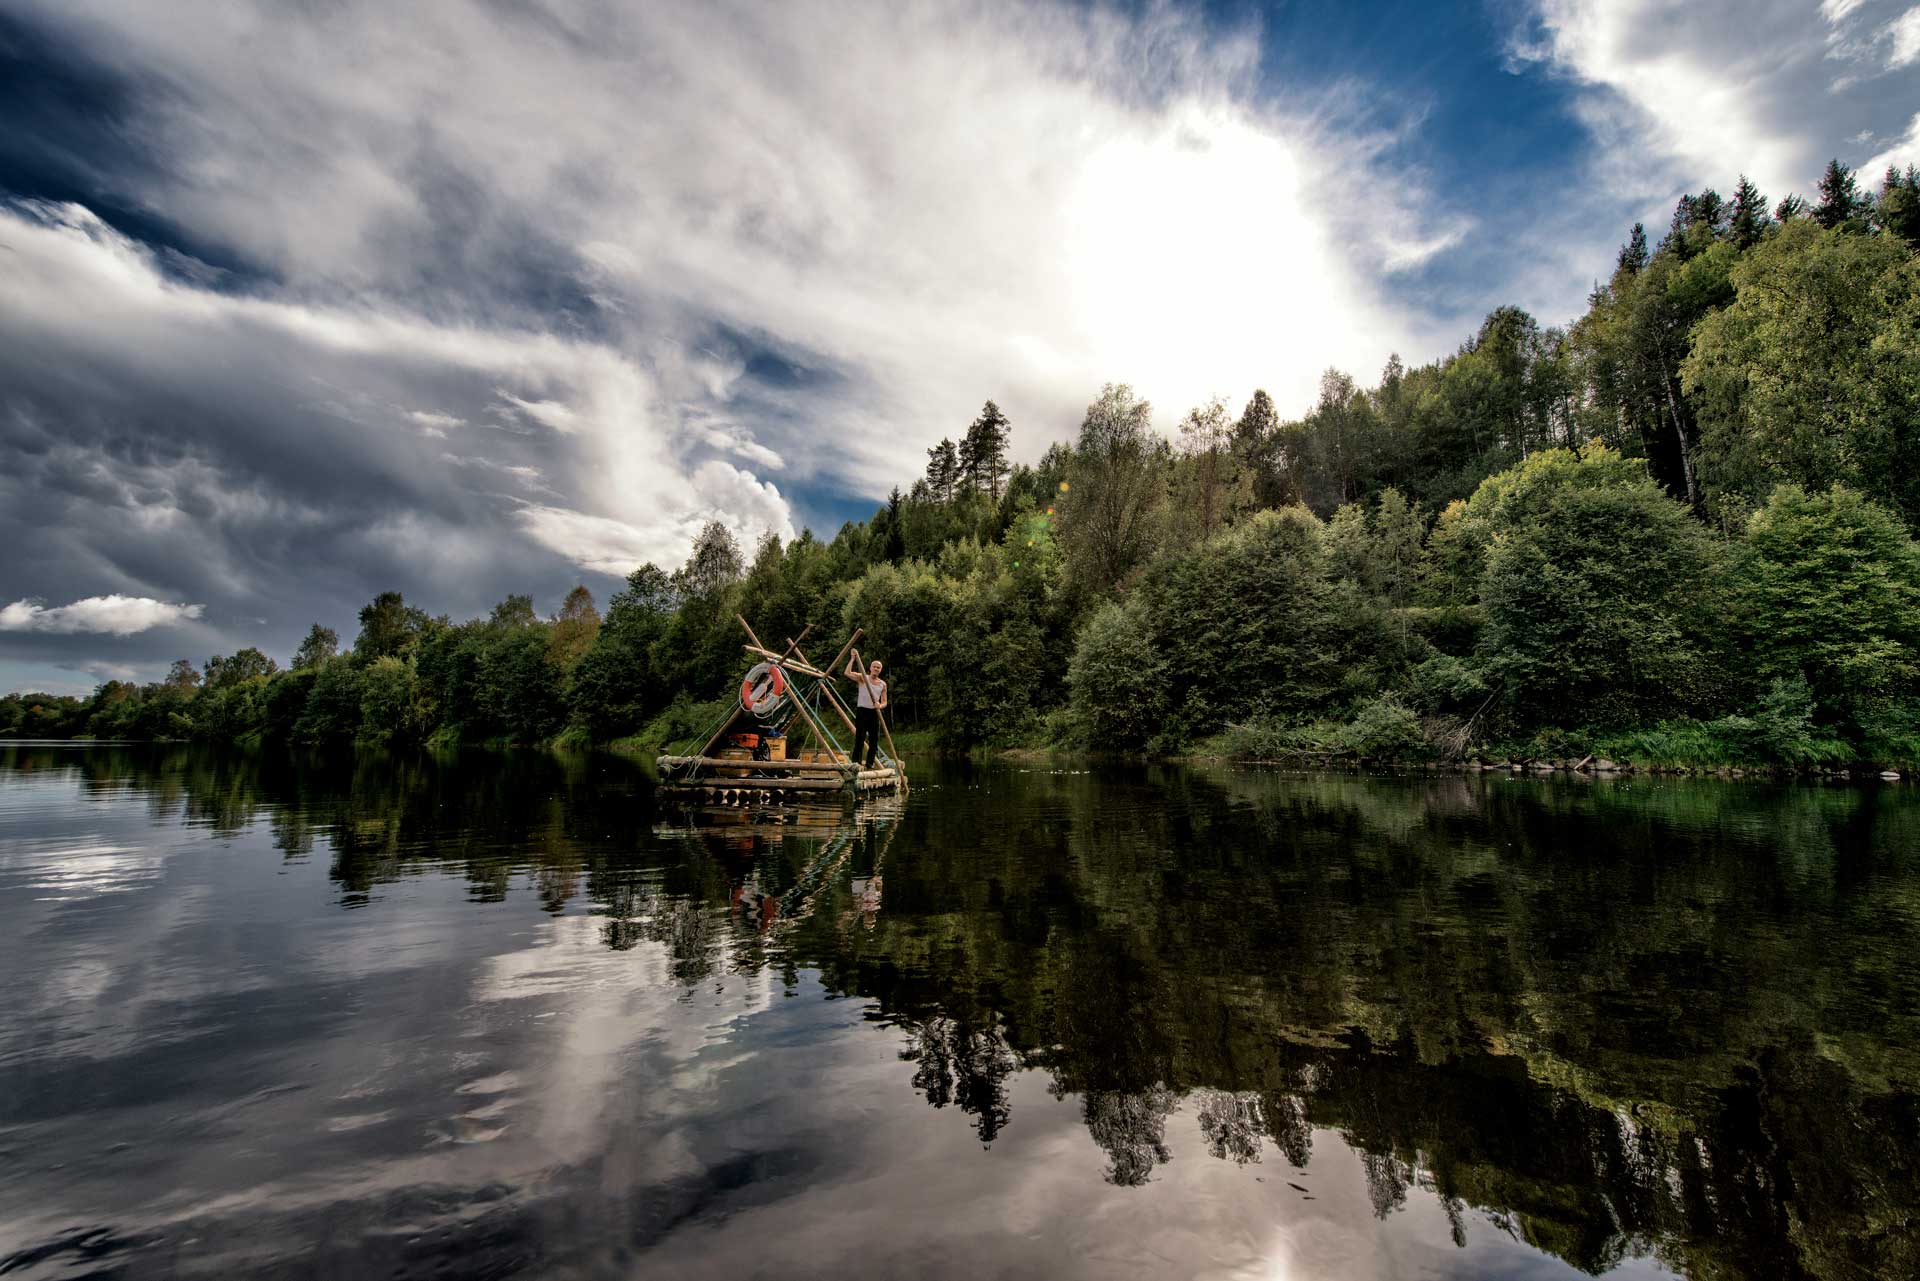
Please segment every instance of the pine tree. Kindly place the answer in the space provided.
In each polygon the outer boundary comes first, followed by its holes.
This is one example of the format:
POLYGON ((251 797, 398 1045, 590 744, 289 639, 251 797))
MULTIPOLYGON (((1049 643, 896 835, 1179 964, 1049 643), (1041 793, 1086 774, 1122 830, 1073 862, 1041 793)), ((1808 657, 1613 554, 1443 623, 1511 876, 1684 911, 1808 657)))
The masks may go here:
POLYGON ((1629 276, 1635 275, 1645 267, 1650 259, 1644 224, 1636 222, 1633 226, 1628 242, 1621 249, 1618 257, 1616 274, 1623 273, 1629 276))
POLYGON ((890 492, 885 512, 886 533, 881 545, 883 557, 889 562, 897 563, 905 557, 905 535, 902 510, 903 497, 897 485, 890 492))
POLYGON ((1724 200, 1714 188, 1707 188, 1691 199, 1689 225, 1706 233, 1716 239, 1724 232, 1728 206, 1724 200))
POLYGON ((971 423, 959 448, 958 459, 962 476, 969 491, 984 489, 997 501, 1000 494, 1000 484, 1007 471, 1007 447, 1010 431, 1010 422, 993 401, 987 400, 978 419, 971 423))
POLYGON ((1723 234, 1727 205, 1714 188, 1709 188, 1697 195, 1683 195, 1677 200, 1668 234, 1662 243, 1662 248, 1675 253, 1684 261, 1705 249, 1723 234))
POLYGON ((1875 211, 1875 223, 1883 232, 1905 239, 1909 245, 1920 247, 1920 171, 1910 164, 1903 174, 1891 164, 1885 174, 1875 211))
POLYGON ((1806 216, 1808 212, 1807 202, 1801 197, 1795 194, 1788 194, 1775 208, 1774 217, 1777 222, 1784 223, 1806 216))
POLYGON ((1863 210, 1864 201, 1858 191, 1854 174, 1836 158, 1831 160, 1819 183, 1820 202, 1812 209, 1812 217, 1822 227, 1830 230, 1842 226, 1863 210))
POLYGON ((1728 229, 1729 237, 1737 248, 1744 250, 1758 243, 1769 222, 1765 198, 1748 178, 1742 174, 1732 203, 1728 229))
POLYGON ((942 502, 951 502, 960 476, 960 464, 956 447, 951 438, 943 438, 937 445, 927 451, 929 459, 926 475, 926 483, 933 497, 942 502))

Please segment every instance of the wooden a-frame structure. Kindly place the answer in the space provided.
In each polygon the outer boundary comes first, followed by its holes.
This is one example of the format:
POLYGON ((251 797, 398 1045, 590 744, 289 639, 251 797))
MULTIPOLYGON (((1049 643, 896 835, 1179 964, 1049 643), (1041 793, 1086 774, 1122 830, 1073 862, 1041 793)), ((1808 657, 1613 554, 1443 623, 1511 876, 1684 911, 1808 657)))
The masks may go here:
POLYGON ((737 804, 832 792, 856 794, 907 788, 907 775, 893 743, 883 710, 878 715, 884 746, 872 769, 855 762, 832 730, 835 720, 853 742, 854 717, 834 682, 834 675, 864 632, 857 628, 830 664, 821 669, 809 661, 801 645, 811 630, 810 624, 778 654, 763 645, 743 616, 735 615, 749 639, 742 649, 778 672, 793 710, 785 741, 798 743, 779 759, 726 746, 736 735, 762 728, 760 720, 739 698, 692 754, 662 754, 657 761, 661 789, 727 804, 737 804))

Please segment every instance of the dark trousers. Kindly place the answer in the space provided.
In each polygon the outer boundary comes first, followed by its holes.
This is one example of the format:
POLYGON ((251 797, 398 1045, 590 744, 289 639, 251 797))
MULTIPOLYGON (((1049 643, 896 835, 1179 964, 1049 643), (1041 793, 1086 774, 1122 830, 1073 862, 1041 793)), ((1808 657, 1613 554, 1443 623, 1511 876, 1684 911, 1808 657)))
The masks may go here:
POLYGON ((851 755, 852 759, 869 767, 873 766, 878 746, 879 730, 878 711, 872 707, 856 706, 855 711, 855 737, 851 755))

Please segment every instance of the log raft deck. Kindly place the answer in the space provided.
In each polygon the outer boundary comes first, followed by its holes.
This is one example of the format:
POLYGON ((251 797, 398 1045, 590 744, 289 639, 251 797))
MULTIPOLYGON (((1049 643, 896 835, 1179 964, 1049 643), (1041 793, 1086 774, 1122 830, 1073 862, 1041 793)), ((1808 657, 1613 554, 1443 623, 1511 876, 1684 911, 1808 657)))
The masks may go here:
POLYGON ((895 749, 883 710, 879 715, 883 746, 872 769, 854 762, 833 731, 835 721, 853 740, 854 718, 832 677, 863 634, 858 628, 826 668, 814 666, 800 647, 812 626, 786 642, 786 651, 777 653, 764 646, 743 617, 736 616, 750 641, 742 647, 750 655, 777 669, 788 693, 788 702, 775 716, 787 716, 785 742, 794 745, 778 760, 726 746, 737 733, 767 734, 767 724, 740 698, 695 751, 658 756, 659 787, 666 792, 730 804, 763 802, 787 797, 820 799, 833 792, 855 795, 906 789, 909 780, 895 749))

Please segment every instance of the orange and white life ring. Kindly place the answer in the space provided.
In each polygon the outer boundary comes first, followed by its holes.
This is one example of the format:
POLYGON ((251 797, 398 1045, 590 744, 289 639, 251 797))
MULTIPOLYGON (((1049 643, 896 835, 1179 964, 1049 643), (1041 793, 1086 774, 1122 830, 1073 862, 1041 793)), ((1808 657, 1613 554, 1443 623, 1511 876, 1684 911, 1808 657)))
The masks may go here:
POLYGON ((740 695, 741 706, 756 717, 767 718, 778 712, 785 702, 787 685, 784 673, 776 663, 763 661, 755 666, 744 679, 740 695))

